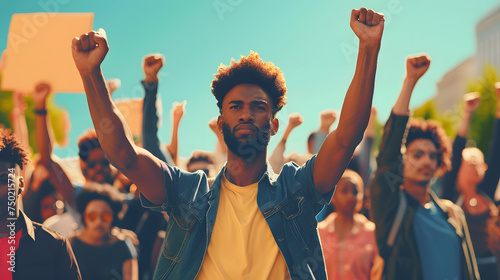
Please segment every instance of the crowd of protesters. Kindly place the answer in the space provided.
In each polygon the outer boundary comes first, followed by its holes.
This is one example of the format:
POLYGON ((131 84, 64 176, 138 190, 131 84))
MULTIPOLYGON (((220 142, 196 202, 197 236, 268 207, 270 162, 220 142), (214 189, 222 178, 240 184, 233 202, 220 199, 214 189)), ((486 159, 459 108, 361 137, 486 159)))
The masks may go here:
POLYGON ((142 134, 140 139, 133 138, 110 97, 117 84, 105 83, 99 67, 107 52, 107 39, 103 30, 84 34, 73 41, 73 55, 84 84, 95 128, 82 132, 78 142, 78 168, 64 165, 52 152, 52 131, 47 115, 47 98, 52 94, 51 85, 41 82, 33 90, 37 155, 30 156, 22 93, 13 94, 12 131, 0 127, 1 203, 8 205, 11 180, 16 183, 13 195, 16 199, 14 215, 1 209, 0 248, 10 251, 7 216, 16 216, 16 272, 9 270, 8 255, 2 255, 0 279, 320 279, 500 279, 500 236, 499 203, 494 196, 500 176, 500 83, 495 89, 498 98, 495 124, 488 156, 475 147, 466 147, 470 121, 480 101, 478 93, 464 94, 463 111, 453 144, 437 121, 412 118, 409 107, 413 90, 432 62, 426 54, 407 56, 402 88, 383 130, 376 129, 377 110, 371 104, 377 59, 384 22, 383 15, 363 8, 352 12, 351 27, 360 40, 360 53, 356 72, 341 111, 327 110, 318 113, 321 121, 320 128, 307 136, 307 154, 292 152, 285 155, 288 136, 304 121, 299 113, 291 113, 282 138, 272 153, 267 154, 268 140, 278 129, 276 114, 286 102, 286 88, 281 70, 254 53, 219 69, 211 86, 221 115, 206 122, 218 138, 213 151, 194 150, 188 159, 180 158, 178 132, 185 110, 185 102, 174 104, 171 112, 172 130, 170 144, 160 143, 158 135, 159 116, 156 108, 159 82, 158 73, 165 63, 161 54, 146 55, 143 62, 144 78, 141 82, 144 89, 142 134), (113 133, 100 129, 99 122, 108 119, 114 128, 113 133), (372 144, 379 134, 382 140, 377 154, 372 144), (75 172, 86 180, 83 184, 71 181, 75 172), (338 121, 337 130, 330 129, 338 121))

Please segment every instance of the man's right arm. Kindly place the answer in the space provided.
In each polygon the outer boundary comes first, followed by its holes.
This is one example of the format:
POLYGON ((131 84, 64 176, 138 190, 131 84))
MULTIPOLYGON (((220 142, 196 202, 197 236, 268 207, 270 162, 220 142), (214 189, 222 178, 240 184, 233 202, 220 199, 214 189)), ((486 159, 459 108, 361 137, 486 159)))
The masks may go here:
POLYGON ((156 106, 159 79, 158 78, 158 73, 164 63, 164 58, 162 55, 153 54, 145 56, 143 63, 143 70, 145 74, 145 79, 141 82, 145 90, 145 96, 143 102, 143 118, 142 127, 143 147, 161 160, 167 162, 167 159, 161 150, 160 146, 160 142, 158 138, 158 118, 156 106))
POLYGON ((83 82, 92 119, 100 144, 105 153, 108 160, 134 183, 145 197, 153 203, 159 205, 166 201, 167 197, 164 185, 163 170, 158 159, 146 150, 135 145, 130 131, 123 117, 112 101, 107 88, 100 66, 108 50, 107 38, 104 30, 100 29, 99 32, 90 32, 73 39, 72 50, 74 60, 83 82))
POLYGON ((404 183, 401 147, 407 123, 409 119, 409 106, 412 93, 415 86, 419 79, 428 70, 431 61, 427 55, 416 55, 418 56, 408 57, 406 61, 406 74, 401 91, 385 126, 383 136, 377 161, 377 169, 371 184, 370 189, 373 216, 376 226, 376 236, 381 255, 386 256, 387 252, 386 242, 394 219, 395 211, 399 204, 399 200, 400 186, 404 183))

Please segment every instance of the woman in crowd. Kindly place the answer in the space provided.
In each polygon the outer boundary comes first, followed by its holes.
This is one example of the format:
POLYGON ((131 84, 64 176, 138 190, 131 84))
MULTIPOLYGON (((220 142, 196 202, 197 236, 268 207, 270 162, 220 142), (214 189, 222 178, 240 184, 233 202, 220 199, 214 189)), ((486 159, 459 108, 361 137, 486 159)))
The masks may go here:
POLYGON ((83 229, 77 232, 75 236, 70 239, 70 241, 81 271, 83 279, 101 279, 105 280, 114 279, 138 279, 137 253, 132 243, 127 239, 112 233, 112 227, 117 220, 117 214, 121 211, 122 203, 119 198, 119 194, 117 190, 103 185, 95 185, 87 187, 78 194, 76 201, 77 208, 82 217, 83 229))
POLYGON ((335 211, 318 225, 321 241, 323 248, 328 279, 381 279, 383 267, 383 260, 379 255, 375 237, 375 224, 371 222, 363 215, 358 213, 361 209, 363 202, 363 180, 357 173, 351 170, 346 170, 339 182, 332 201, 335 211))

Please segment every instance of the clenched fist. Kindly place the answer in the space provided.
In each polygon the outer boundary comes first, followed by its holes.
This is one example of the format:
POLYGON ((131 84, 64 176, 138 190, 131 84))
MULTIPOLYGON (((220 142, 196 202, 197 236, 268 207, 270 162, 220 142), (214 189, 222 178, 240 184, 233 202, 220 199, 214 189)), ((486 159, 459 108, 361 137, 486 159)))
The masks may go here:
POLYGON ((104 59, 109 49, 107 41, 106 33, 103 29, 99 29, 97 32, 93 31, 83 34, 79 37, 75 37, 72 42, 72 53, 75 64, 77 68, 81 74, 90 72, 98 68, 104 59))
POLYGON ((478 92, 472 92, 465 94, 463 100, 464 98, 464 111, 470 114, 472 114, 477 108, 479 104, 480 100, 480 96, 478 92))
POLYGON ((51 92, 51 88, 50 84, 43 82, 41 82, 37 84, 33 93, 33 98, 36 110, 41 110, 45 109, 46 105, 46 101, 51 92))
POLYGON ((144 59, 143 68, 145 75, 145 81, 148 82, 157 82, 158 80, 158 73, 164 64, 164 56, 160 54, 153 54, 146 56, 144 59))
POLYGON ((171 110, 172 119, 174 123, 179 124, 185 112, 186 99, 183 102, 179 103, 178 102, 174 102, 171 110))
POLYGON ((298 113, 291 113, 289 116, 288 125, 292 128, 294 128, 300 126, 303 122, 304 118, 298 113))
POLYGON ((337 117, 337 113, 335 110, 331 109, 326 109, 320 113, 321 126, 328 127, 328 128, 336 121, 337 117))
POLYGON ((430 57, 426 54, 418 54, 420 55, 408 56, 406 59, 406 69, 407 77, 416 80, 420 79, 426 72, 429 69, 431 61, 430 57))
POLYGON ((377 13, 372 10, 367 10, 366 8, 362 8, 358 10, 352 10, 351 15, 350 25, 355 34, 360 39, 360 43, 367 45, 371 45, 376 46, 380 43, 384 27, 385 16, 381 13, 377 13))

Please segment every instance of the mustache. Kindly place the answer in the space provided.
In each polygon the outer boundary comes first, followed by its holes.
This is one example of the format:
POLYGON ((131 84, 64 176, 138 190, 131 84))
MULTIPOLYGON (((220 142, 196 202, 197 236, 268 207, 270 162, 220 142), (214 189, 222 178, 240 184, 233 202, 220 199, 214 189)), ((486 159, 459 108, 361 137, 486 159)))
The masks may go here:
POLYGON ((237 132, 236 131, 240 126, 241 125, 250 125, 254 131, 258 131, 260 129, 257 126, 250 122, 244 122, 237 124, 233 129, 232 133, 233 133, 237 132))

